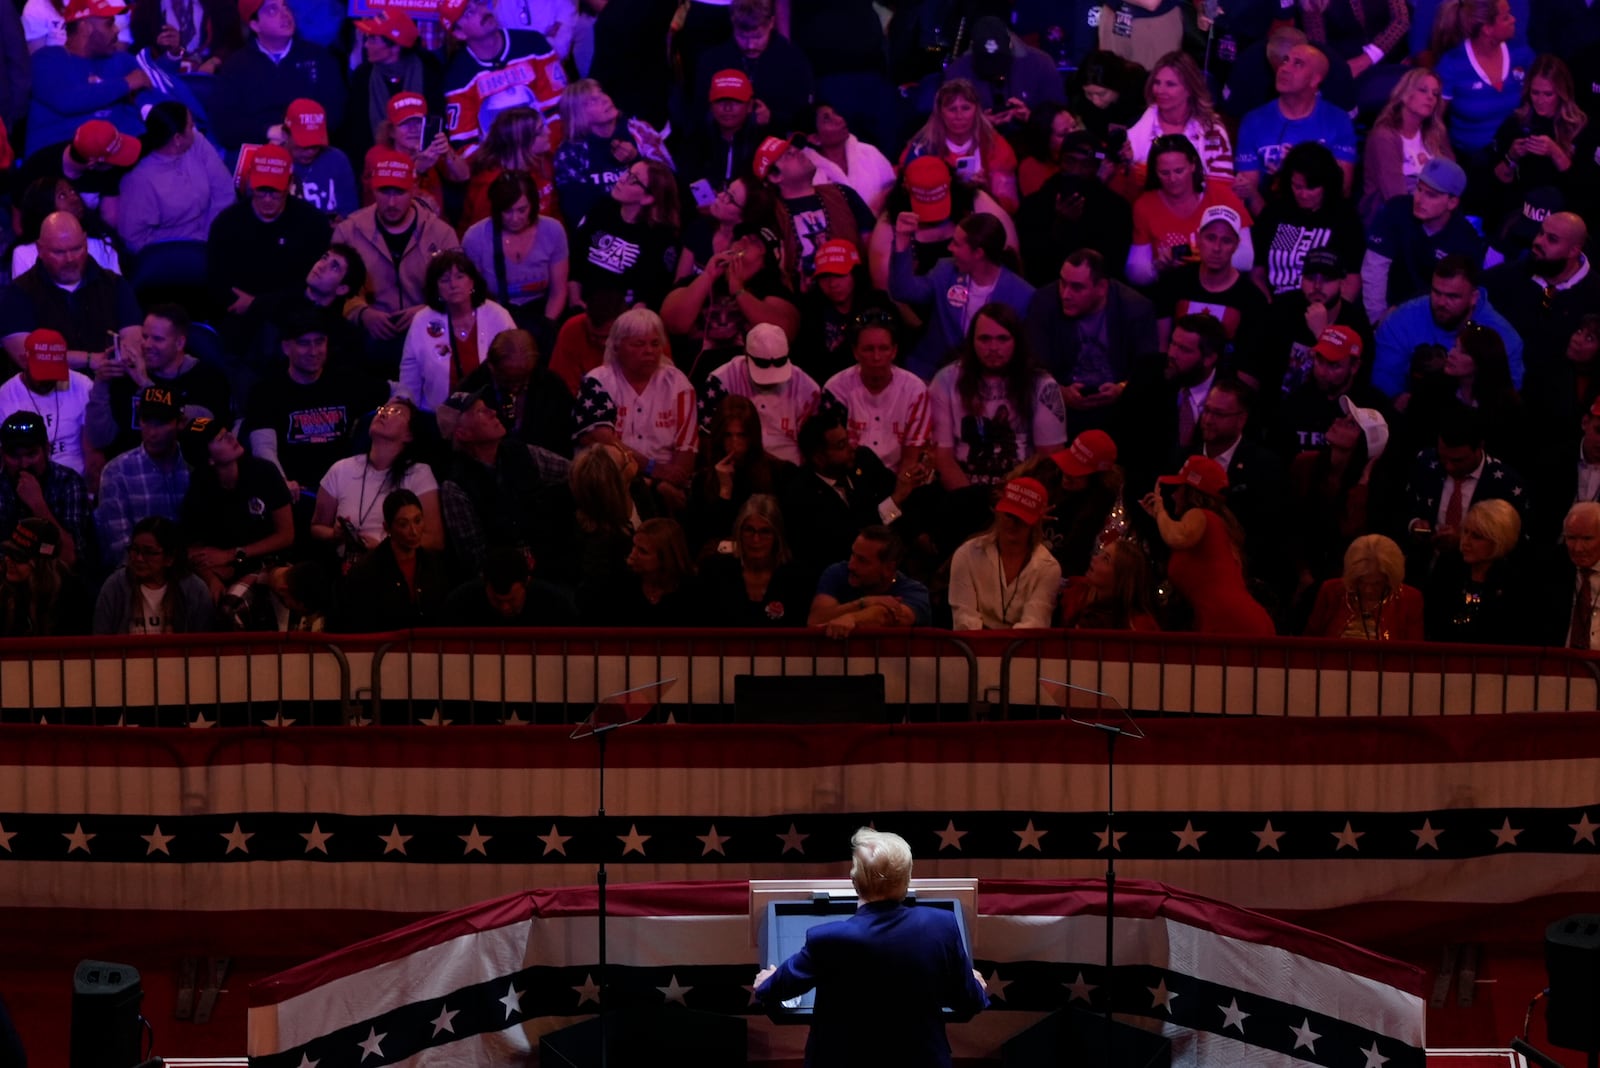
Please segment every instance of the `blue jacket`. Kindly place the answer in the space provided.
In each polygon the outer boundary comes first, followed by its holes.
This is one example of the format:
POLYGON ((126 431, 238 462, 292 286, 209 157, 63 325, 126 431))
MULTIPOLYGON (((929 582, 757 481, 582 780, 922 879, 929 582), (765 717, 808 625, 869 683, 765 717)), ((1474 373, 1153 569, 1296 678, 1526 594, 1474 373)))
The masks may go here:
MULTIPOLYGON (((916 275, 914 251, 894 251, 891 258, 889 293, 895 300, 921 307, 932 306, 933 312, 922 339, 906 359, 906 367, 924 381, 930 380, 964 338, 962 322, 966 309, 965 296, 971 278, 959 272, 950 258, 939 260, 927 275, 916 275), (952 302, 952 294, 957 296, 957 302, 952 302)), ((1022 317, 1026 316, 1035 288, 1013 272, 1002 267, 989 301, 1008 305, 1022 317)))
MULTIPOLYGON (((1372 367, 1372 383, 1391 398, 1407 391, 1412 355, 1417 346, 1424 344, 1440 345, 1448 350, 1454 343, 1456 332, 1445 330, 1434 323, 1429 296, 1424 295, 1402 303, 1384 319, 1377 331, 1375 342, 1376 350, 1372 367)), ((1481 289, 1469 319, 1497 331, 1506 345, 1510 373, 1516 388, 1521 389, 1524 377, 1523 344, 1520 336, 1507 320, 1490 305, 1486 291, 1481 289)))
POLYGON ((309 98, 321 104, 327 113, 327 129, 338 130, 343 119, 347 95, 343 68, 328 50, 297 35, 282 63, 274 63, 253 39, 223 62, 217 73, 210 110, 214 120, 211 136, 233 156, 243 143, 264 143, 268 127, 282 122, 289 103, 298 98, 309 98))
POLYGON ((952 1062, 941 1009, 947 1007, 965 1020, 988 1006, 987 996, 972 973, 972 962, 960 938, 954 918, 944 910, 886 901, 863 904, 851 918, 810 928, 803 949, 781 964, 755 994, 765 1004, 773 1007, 814 987, 818 990, 804 1064, 812 1068, 947 1068, 952 1062))
POLYGON ((144 132, 144 122, 124 79, 139 67, 132 53, 120 51, 103 58, 76 57, 61 46, 47 46, 33 55, 33 96, 28 115, 27 155, 43 147, 70 141, 80 124, 94 118, 108 119, 120 132, 138 137, 144 132))

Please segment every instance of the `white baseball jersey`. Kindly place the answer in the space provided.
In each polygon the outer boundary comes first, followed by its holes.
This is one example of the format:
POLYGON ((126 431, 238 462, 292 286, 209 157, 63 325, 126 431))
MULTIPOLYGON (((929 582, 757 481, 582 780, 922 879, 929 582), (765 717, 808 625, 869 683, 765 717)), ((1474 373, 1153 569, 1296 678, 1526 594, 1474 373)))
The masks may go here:
POLYGON ((832 376, 824 386, 825 395, 848 412, 848 430, 852 446, 869 448, 892 470, 897 470, 905 453, 928 444, 930 437, 930 408, 926 385, 914 374, 900 367, 893 367, 890 383, 881 392, 873 393, 863 384, 859 367, 850 367, 832 376))
POLYGON ((750 381, 747 356, 741 355, 712 371, 702 389, 701 425, 709 427, 712 415, 723 396, 730 394, 748 398, 758 411, 762 426, 762 440, 765 451, 773 457, 797 464, 802 462, 796 438, 800 424, 817 410, 822 390, 809 375, 798 367, 792 367, 790 378, 780 386, 762 387, 750 381))
POLYGON ((622 443, 651 460, 669 464, 677 452, 696 450, 698 444, 695 389, 685 375, 669 363, 658 368, 642 393, 635 393, 618 368, 603 364, 584 375, 575 407, 575 438, 595 428, 612 428, 622 443))

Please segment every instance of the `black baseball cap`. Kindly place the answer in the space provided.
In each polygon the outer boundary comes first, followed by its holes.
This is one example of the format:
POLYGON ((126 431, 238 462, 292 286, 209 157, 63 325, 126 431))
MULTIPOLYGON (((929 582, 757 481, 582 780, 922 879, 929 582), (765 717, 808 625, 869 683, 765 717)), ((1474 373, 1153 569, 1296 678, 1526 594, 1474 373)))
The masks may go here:
POLYGON ((23 449, 36 447, 49 448, 48 430, 45 421, 37 412, 26 410, 19 410, 8 416, 0 426, 0 449, 23 449))
POLYGON ((1329 248, 1324 247, 1311 250, 1305 256, 1302 268, 1302 274, 1322 278, 1343 278, 1348 272, 1344 267, 1338 254, 1329 248))

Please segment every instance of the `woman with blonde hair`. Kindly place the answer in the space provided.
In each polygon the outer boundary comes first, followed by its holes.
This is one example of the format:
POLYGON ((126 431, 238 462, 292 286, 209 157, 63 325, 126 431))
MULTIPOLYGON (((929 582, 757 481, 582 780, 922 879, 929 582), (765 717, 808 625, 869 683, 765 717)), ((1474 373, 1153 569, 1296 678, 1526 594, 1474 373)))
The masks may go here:
POLYGON ((1017 181, 1017 158, 1013 149, 984 114, 976 89, 969 80, 956 78, 941 85, 926 123, 913 135, 899 161, 901 167, 920 156, 935 156, 951 167, 957 181, 986 191, 1009 214, 1015 214, 1020 202, 1017 181))
POLYGON ((731 538, 703 560, 699 593, 707 619, 719 626, 740 627, 802 626, 816 585, 794 564, 784 529, 784 519, 776 497, 763 493, 749 496, 731 525, 731 538))
POLYGON ((1153 144, 1164 135, 1184 135, 1193 145, 1201 160, 1202 172, 1207 179, 1218 179, 1226 186, 1234 177, 1233 150, 1228 134, 1215 110, 1214 103, 1203 72, 1193 58, 1181 51, 1161 56, 1146 79, 1144 97, 1148 108, 1128 130, 1121 158, 1127 167, 1128 200, 1134 199, 1145 183, 1145 172, 1153 144))
POLYGON ((650 150, 652 143, 659 153, 662 135, 641 121, 623 115, 598 80, 586 78, 566 84, 559 106, 563 140, 555 155, 555 185, 570 220, 582 220, 640 158, 656 158, 650 150), (648 144, 642 148, 637 137, 643 134, 648 144))
POLYGON ((1424 636, 1424 600, 1417 588, 1404 584, 1405 560, 1400 548, 1392 539, 1375 533, 1355 538, 1345 550, 1342 575, 1323 582, 1303 634, 1308 637, 1377 640, 1422 641, 1424 636))
POLYGON ((1441 83, 1438 75, 1427 67, 1413 67, 1404 74, 1391 93, 1388 102, 1375 119, 1365 146, 1363 189, 1360 210, 1363 220, 1369 223, 1388 200, 1414 192, 1422 167, 1432 158, 1454 159, 1445 125, 1441 83))
POLYGON ((457 229, 464 234, 474 224, 491 216, 489 189, 504 173, 519 173, 528 176, 537 192, 536 216, 561 221, 562 206, 558 201, 550 160, 551 140, 549 128, 538 109, 516 106, 497 113, 479 148, 470 158, 471 172, 457 229))
POLYGON ((1423 586, 1425 633, 1428 641, 1492 644, 1525 644, 1537 640, 1537 633, 1530 633, 1526 621, 1532 617, 1527 579, 1514 557, 1522 535, 1521 516, 1506 500, 1490 499, 1473 503, 1461 525, 1458 552, 1442 554, 1423 586))

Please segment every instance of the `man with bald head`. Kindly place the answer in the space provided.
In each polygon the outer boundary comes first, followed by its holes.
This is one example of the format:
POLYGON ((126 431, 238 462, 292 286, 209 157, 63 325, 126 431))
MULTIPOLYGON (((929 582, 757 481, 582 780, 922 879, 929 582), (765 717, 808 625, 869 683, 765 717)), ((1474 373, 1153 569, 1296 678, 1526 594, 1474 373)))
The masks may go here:
POLYGON ((1320 89, 1329 69, 1328 57, 1312 44, 1300 44, 1291 48, 1285 61, 1276 69, 1275 82, 1278 98, 1255 109, 1244 116, 1235 145, 1235 192, 1256 215, 1264 208, 1264 193, 1289 150, 1298 144, 1315 140, 1331 150, 1344 174, 1345 193, 1350 193, 1357 156, 1356 135, 1348 115, 1321 97, 1320 89))
POLYGON ((1584 315, 1600 309, 1600 280, 1584 252, 1588 236, 1586 224, 1578 214, 1561 212, 1548 215, 1533 240, 1528 257, 1500 266, 1484 274, 1484 285, 1493 306, 1512 324, 1524 342, 1524 400, 1538 419, 1534 425, 1564 432, 1574 425, 1588 398, 1578 395, 1574 364, 1566 358, 1567 344, 1584 315))
POLYGON ((0 293, 0 344, 19 367, 25 366, 24 340, 34 329, 52 329, 65 337, 68 344, 68 365, 80 372, 116 356, 113 338, 120 339, 123 361, 136 359, 141 347, 143 316, 132 288, 121 275, 105 270, 88 256, 86 235, 79 221, 67 212, 57 212, 45 217, 39 234, 37 263, 0 293))

